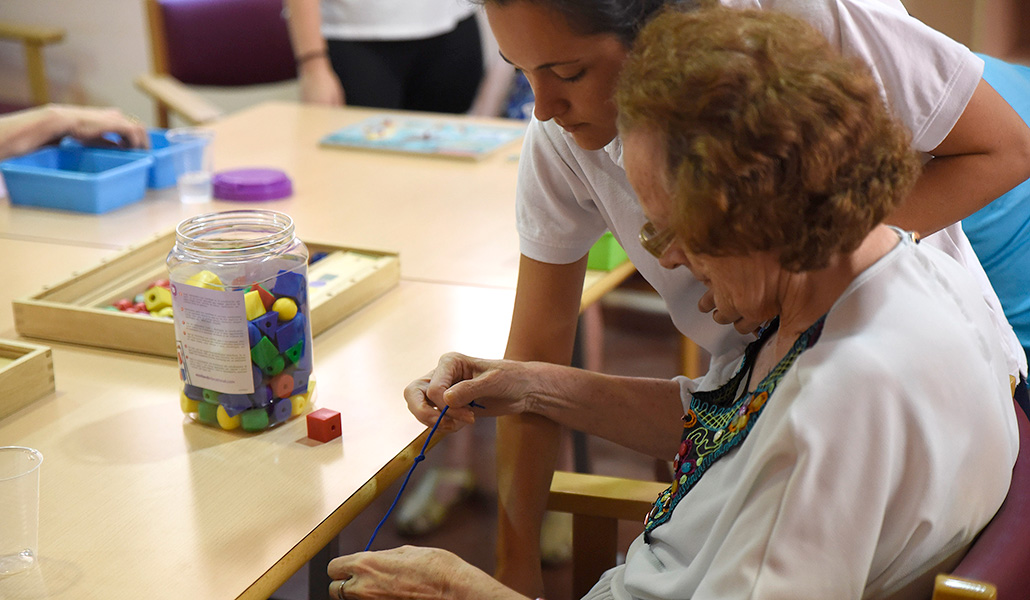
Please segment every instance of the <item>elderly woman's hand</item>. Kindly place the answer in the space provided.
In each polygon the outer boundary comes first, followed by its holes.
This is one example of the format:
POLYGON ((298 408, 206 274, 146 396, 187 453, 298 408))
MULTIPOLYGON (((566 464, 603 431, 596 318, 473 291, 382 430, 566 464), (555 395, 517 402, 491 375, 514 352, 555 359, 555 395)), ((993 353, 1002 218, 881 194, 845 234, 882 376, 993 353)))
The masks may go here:
POLYGON ((445 598, 456 600, 490 598, 500 600, 524 600, 525 597, 505 587, 484 572, 451 553, 441 549, 404 546, 396 549, 374 552, 364 552, 337 558, 330 562, 327 573, 334 579, 330 586, 329 597, 335 600, 420 600, 430 598, 445 598))
POLYGON ((453 430, 474 422, 476 416, 498 416, 529 412, 534 397, 546 384, 534 363, 525 363, 517 361, 480 359, 449 352, 441 357, 435 370, 411 383, 403 392, 409 409, 422 423, 431 426, 436 423, 441 407, 450 406, 439 428, 453 430))

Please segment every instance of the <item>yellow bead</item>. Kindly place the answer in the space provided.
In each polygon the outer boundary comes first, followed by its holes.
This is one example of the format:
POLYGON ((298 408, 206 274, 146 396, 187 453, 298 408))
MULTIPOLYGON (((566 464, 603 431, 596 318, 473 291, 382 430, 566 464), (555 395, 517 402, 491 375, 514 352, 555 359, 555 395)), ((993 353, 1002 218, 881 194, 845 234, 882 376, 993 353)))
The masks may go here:
POLYGON ((170 290, 166 288, 155 286, 146 290, 144 294, 144 303, 148 311, 153 313, 165 308, 172 307, 172 299, 170 290))
POLYGON ((267 312, 261 298, 260 294, 255 290, 244 294, 247 318, 249 320, 253 320, 263 315, 267 312))
POLYGON ((298 416, 304 413, 307 407, 308 401, 307 394, 299 394, 292 397, 291 398, 292 407, 291 416, 298 416))
POLYGON ((224 287, 222 282, 218 276, 211 272, 206 270, 203 270, 188 278, 185 283, 191 286, 215 290, 222 290, 224 287))
POLYGON ((153 313, 151 313, 155 316, 160 317, 170 318, 174 317, 174 312, 173 307, 169 306, 161 309, 153 313))
POLYGON ((183 413, 186 414, 196 413, 199 409, 197 401, 187 397, 184 392, 180 392, 180 405, 183 413))
POLYGON ((223 406, 219 405, 217 409, 217 420, 220 426, 225 430, 232 430, 238 428, 241 424, 241 415, 230 417, 223 406))
POLYGON ((276 300, 272 306, 272 310, 278 313, 278 317, 280 321, 290 321, 296 316, 298 308, 295 302, 289 298, 284 297, 276 300))

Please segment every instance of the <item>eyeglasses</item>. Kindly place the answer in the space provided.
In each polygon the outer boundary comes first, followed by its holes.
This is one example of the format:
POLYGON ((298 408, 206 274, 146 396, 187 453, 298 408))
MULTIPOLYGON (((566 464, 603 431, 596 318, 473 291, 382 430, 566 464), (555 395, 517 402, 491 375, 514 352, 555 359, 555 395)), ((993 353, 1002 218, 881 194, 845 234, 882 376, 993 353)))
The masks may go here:
POLYGON ((656 258, 661 259, 671 245, 675 236, 671 230, 659 231, 650 221, 646 221, 639 232, 638 238, 643 248, 656 258))

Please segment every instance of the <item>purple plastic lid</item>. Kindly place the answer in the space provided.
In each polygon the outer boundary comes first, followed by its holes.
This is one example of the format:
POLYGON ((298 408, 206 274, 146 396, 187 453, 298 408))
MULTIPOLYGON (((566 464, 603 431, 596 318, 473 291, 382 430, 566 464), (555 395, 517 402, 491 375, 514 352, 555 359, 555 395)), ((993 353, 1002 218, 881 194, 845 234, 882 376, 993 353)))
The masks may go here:
POLYGON ((281 170, 268 168, 246 168, 223 171, 214 174, 212 179, 213 195, 216 199, 242 201, 258 201, 280 199, 292 195, 292 183, 288 176, 281 170))

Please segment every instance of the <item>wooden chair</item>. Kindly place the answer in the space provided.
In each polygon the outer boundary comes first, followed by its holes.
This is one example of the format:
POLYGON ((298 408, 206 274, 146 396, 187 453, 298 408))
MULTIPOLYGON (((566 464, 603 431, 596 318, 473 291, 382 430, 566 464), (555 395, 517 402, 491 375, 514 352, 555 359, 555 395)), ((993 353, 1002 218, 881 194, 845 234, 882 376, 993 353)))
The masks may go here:
POLYGON ((212 86, 230 88, 289 81, 296 78, 296 69, 281 0, 145 0, 148 29, 151 45, 152 73, 139 76, 135 81, 137 88, 155 100, 158 126, 169 127, 169 114, 174 114, 190 125, 198 125, 218 119, 224 113, 220 108, 202 97, 187 86, 212 86))
POLYGON ((45 27, 0 20, 0 40, 18 42, 23 46, 31 95, 31 102, 23 103, 4 102, 0 104, 0 113, 13 111, 50 102, 49 86, 46 71, 43 50, 45 46, 57 43, 63 40, 66 34, 65 29, 54 27, 45 27))
MULTIPOLYGON (((1030 423, 1021 409, 1016 408, 1020 446, 1009 491, 1000 509, 950 574, 937 576, 932 600, 1021 600, 1030 597, 1030 423)), ((573 595, 578 598, 585 594, 605 571, 616 564, 618 520, 641 521, 667 484, 559 471, 553 475, 547 509, 573 514, 573 595)))

